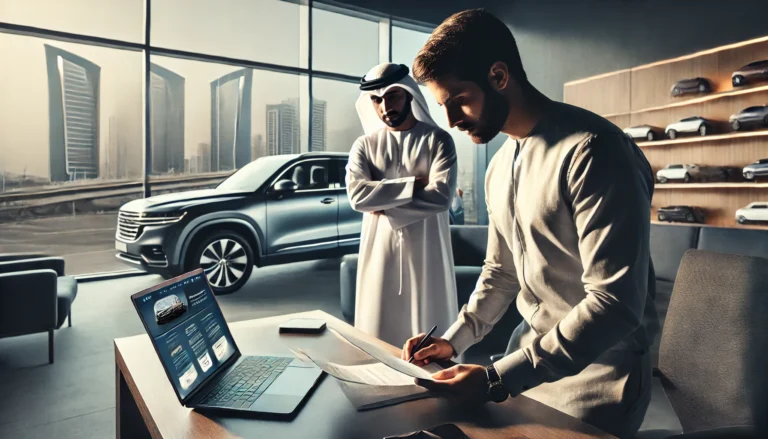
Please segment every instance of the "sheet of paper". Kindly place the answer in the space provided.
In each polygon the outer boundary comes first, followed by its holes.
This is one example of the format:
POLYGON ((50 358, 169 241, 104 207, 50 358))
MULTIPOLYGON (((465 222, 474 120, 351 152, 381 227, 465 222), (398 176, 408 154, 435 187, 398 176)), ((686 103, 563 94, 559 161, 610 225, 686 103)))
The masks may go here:
POLYGON ((371 386, 414 386, 414 378, 397 371, 382 363, 378 363, 358 365, 342 365, 331 362, 327 362, 313 357, 310 353, 300 350, 291 350, 297 358, 303 361, 312 362, 329 374, 340 380, 351 383, 364 384, 371 386))
POLYGON ((329 328, 333 333, 355 346, 380 362, 401 373, 412 377, 432 381, 431 374, 440 370, 439 366, 432 364, 429 371, 403 360, 386 350, 364 340, 354 337, 350 337, 333 328, 329 328))

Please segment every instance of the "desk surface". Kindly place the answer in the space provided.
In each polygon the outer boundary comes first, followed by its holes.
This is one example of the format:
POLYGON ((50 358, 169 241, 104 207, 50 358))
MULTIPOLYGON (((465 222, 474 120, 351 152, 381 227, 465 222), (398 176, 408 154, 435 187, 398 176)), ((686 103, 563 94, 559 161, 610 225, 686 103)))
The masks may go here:
MULTIPOLYGON (((260 416, 244 418, 225 415, 205 415, 184 407, 179 403, 147 335, 115 339, 115 355, 118 373, 122 375, 148 429, 153 438, 222 438, 245 437, 312 438, 382 438, 388 435, 401 434, 446 423, 456 423, 470 438, 538 438, 547 439, 570 438, 609 438, 613 437, 583 422, 523 396, 512 398, 501 404, 488 403, 472 413, 458 408, 444 399, 434 398, 412 401, 384 408, 358 412, 345 396, 334 378, 325 375, 293 420, 276 420, 260 416)), ((229 326, 243 355, 271 355, 292 356, 289 348, 304 347, 325 352, 331 360, 344 364, 357 364, 367 359, 363 354, 328 331, 320 335, 280 335, 277 328, 282 321, 297 317, 322 318, 331 327, 343 333, 354 333, 398 353, 397 348, 367 336, 344 322, 321 311, 295 314, 233 323, 229 326)))

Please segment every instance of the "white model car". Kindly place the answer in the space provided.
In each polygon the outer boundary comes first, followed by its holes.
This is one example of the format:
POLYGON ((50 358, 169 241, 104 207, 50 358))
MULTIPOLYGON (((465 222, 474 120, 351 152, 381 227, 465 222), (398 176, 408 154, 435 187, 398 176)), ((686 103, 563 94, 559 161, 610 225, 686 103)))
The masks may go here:
POLYGON ((660 137, 661 129, 648 125, 639 125, 633 127, 625 128, 623 131, 627 136, 633 139, 641 139, 649 141, 652 141, 660 137))
POLYGON ((735 218, 738 223, 743 224, 750 222, 763 222, 768 221, 768 202, 753 202, 745 207, 737 210, 735 214, 735 218))
POLYGON ((681 180, 688 182, 694 177, 698 176, 701 170, 699 166, 695 164, 671 164, 656 172, 657 180, 661 183, 665 183, 670 180, 681 180))
POLYGON ((681 133, 697 133, 703 137, 712 132, 710 121, 698 116, 685 118, 675 123, 668 125, 665 130, 667 136, 671 139, 677 138, 677 135, 681 133))

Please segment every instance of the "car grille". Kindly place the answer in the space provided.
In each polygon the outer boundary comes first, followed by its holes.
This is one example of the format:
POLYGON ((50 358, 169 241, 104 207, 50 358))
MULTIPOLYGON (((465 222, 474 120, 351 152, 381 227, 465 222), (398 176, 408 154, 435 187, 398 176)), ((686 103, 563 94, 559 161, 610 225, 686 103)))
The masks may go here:
POLYGON ((139 223, 138 221, 140 214, 132 212, 120 211, 118 217, 118 221, 117 234, 120 239, 124 241, 132 242, 138 239, 142 232, 143 227, 139 223))

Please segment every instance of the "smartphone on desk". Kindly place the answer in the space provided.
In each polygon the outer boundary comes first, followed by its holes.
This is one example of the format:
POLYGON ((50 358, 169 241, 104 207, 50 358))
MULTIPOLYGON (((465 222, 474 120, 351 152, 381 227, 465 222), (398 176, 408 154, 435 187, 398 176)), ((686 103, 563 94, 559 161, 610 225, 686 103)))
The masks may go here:
POLYGON ((326 328, 326 322, 319 319, 295 318, 282 323, 279 327, 279 333, 311 334, 318 334, 323 332, 326 328))
POLYGON ((469 439, 469 437, 458 427, 454 424, 443 424, 429 429, 408 433, 402 435, 390 436, 385 437, 384 439, 469 439))

